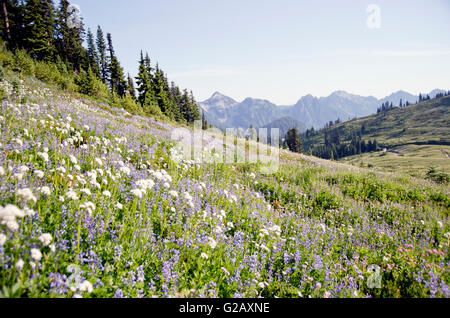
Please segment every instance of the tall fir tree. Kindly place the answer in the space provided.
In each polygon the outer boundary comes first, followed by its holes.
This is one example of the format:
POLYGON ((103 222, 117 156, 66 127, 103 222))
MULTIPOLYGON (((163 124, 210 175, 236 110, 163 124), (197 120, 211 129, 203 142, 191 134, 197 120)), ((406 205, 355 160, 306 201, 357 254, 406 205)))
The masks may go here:
POLYGON ((151 71, 150 60, 147 55, 145 59, 141 50, 139 65, 139 70, 138 75, 136 78, 137 87, 138 95, 138 101, 142 107, 148 103, 153 100, 153 93, 151 79, 151 71))
POLYGON ((50 61, 55 59, 56 53, 54 43, 54 27, 56 23, 55 13, 53 3, 51 0, 30 0, 26 3, 23 20, 24 21, 23 28, 23 46, 34 59, 50 61))
POLYGON ((112 37, 110 33, 107 33, 107 37, 109 54, 110 62, 109 66, 110 82, 110 86, 112 91, 117 93, 120 97, 124 96, 127 88, 127 84, 124 78, 124 73, 122 68, 115 54, 112 41, 112 37))
POLYGON ((90 29, 88 29, 86 40, 87 44, 87 54, 88 64, 92 71, 96 76, 100 78, 101 77, 99 63, 99 59, 95 43, 94 37, 90 29))
POLYGON ((298 132, 296 128, 294 128, 289 130, 286 136, 286 142, 288 147, 291 152, 295 152, 298 153, 302 152, 302 143, 298 132))
POLYGON ((134 83, 133 79, 129 73, 128 72, 127 81, 127 91, 131 98, 136 101, 136 92, 134 83))
POLYGON ((155 99, 162 113, 173 120, 173 115, 172 111, 171 102, 169 97, 165 88, 165 78, 164 74, 157 64, 156 66, 155 73, 152 79, 152 86, 154 93, 155 99))
POLYGON ((24 28, 25 3, 20 0, 1 0, 0 3, 1 6, 0 9, 2 20, 0 27, 2 38, 6 41, 8 48, 14 50, 18 48, 23 48, 24 28))
POLYGON ((86 51, 82 45, 84 37, 84 25, 80 16, 77 23, 70 23, 74 19, 74 15, 78 12, 72 10, 69 1, 65 0, 61 0, 58 12, 58 18, 57 47, 60 56, 71 64, 75 71, 79 72, 83 66, 87 70, 86 55, 86 51))
POLYGON ((97 28, 96 44, 98 56, 99 65, 100 73, 100 77, 103 82, 103 83, 108 84, 107 83, 109 79, 108 68, 108 64, 107 49, 106 45, 102 28, 99 25, 97 28))

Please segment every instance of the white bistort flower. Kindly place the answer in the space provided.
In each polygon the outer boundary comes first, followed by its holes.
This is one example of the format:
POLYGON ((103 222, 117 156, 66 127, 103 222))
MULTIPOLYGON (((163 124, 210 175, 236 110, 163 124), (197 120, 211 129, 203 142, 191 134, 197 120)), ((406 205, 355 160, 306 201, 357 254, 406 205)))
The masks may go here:
POLYGON ((100 166, 104 165, 103 164, 102 160, 99 158, 95 158, 95 162, 100 166))
POLYGON ((49 158, 48 153, 44 152, 39 152, 36 154, 44 160, 44 162, 48 162, 49 160, 49 158))
POLYGON ((5 171, 3 167, 1 165, 0 168, 0 176, 3 176, 5 173, 5 171))
POLYGON ((7 238, 5 234, 1 233, 0 234, 0 246, 3 246, 6 242, 7 238))
POLYGON ((208 240, 208 244, 213 250, 217 245, 217 243, 213 238, 209 237, 208 240))
POLYGON ((112 195, 110 191, 105 190, 104 192, 103 190, 103 195, 108 198, 111 198, 112 195))
POLYGON ((94 203, 87 201, 89 202, 86 202, 80 205, 80 208, 86 210, 88 213, 90 217, 91 215, 95 210, 95 206, 94 203))
POLYGON ((144 193, 143 192, 141 189, 133 189, 132 191, 131 189, 131 194, 132 194, 137 197, 140 198, 142 198, 144 193))
POLYGON ((26 201, 33 201, 35 204, 37 200, 37 199, 33 194, 31 190, 28 188, 24 188, 26 189, 21 189, 17 190, 17 194, 18 196, 26 201))
POLYGON ((207 259, 210 257, 205 253, 201 253, 201 258, 203 259, 207 259))
POLYGON ((122 173, 128 176, 129 174, 130 176, 131 170, 131 169, 125 166, 123 166, 118 170, 122 173))
POLYGON ((178 192, 173 190, 171 191, 169 191, 169 195, 174 198, 178 198, 178 192))
POLYGON ((44 195, 49 196, 51 194, 51 190, 48 186, 44 186, 40 188, 39 189, 40 193, 44 195))
POLYGON ((92 194, 90 190, 86 188, 82 189, 81 188, 80 192, 86 194, 87 196, 91 196, 92 194))
POLYGON ((44 177, 45 173, 43 171, 39 170, 35 170, 34 173, 35 176, 40 179, 44 177))
POLYGON ((77 201, 79 198, 75 191, 71 190, 73 189, 68 189, 70 190, 66 193, 66 196, 68 199, 77 201))
POLYGON ((16 269, 20 271, 21 270, 22 270, 24 265, 24 261, 21 259, 19 259, 16 263, 15 265, 16 269))
POLYGON ((71 155, 70 154, 69 158, 71 162, 75 165, 78 163, 77 158, 75 156, 71 155))
POLYGON ((39 240, 42 242, 44 246, 49 246, 53 238, 52 238, 51 234, 47 233, 45 233, 39 236, 39 240))
POLYGON ((37 262, 41 260, 42 256, 42 254, 39 249, 34 248, 32 249, 31 250, 31 258, 35 261, 37 262))
POLYGON ((79 285, 79 289, 81 292, 92 293, 93 291, 93 286, 89 281, 85 280, 84 282, 79 285))

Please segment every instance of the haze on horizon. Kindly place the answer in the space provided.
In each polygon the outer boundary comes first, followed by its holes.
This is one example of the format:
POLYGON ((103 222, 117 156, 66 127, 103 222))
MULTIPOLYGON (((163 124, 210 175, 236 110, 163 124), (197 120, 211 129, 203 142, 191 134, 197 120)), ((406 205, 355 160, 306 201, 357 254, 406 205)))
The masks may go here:
POLYGON ((437 88, 450 89, 450 2, 445 0, 422 1, 418 0, 371 0, 315 1, 283 0, 277 2, 268 0, 225 1, 207 0, 178 0, 164 1, 132 0, 124 6, 122 1, 102 1, 74 0, 73 3, 80 6, 86 27, 96 30, 96 23, 100 24, 105 32, 111 32, 118 56, 125 69, 134 77, 137 73, 138 51, 148 51, 154 65, 157 61, 168 74, 169 80, 193 91, 198 101, 203 101, 218 91, 239 101, 249 97, 265 99, 279 105, 293 105, 304 95, 311 94, 317 97, 327 96, 336 90, 344 90, 350 93, 381 98, 401 89, 415 95, 437 88), (380 10, 380 28, 371 28, 366 21, 375 11, 367 12, 369 4, 375 4, 380 10))

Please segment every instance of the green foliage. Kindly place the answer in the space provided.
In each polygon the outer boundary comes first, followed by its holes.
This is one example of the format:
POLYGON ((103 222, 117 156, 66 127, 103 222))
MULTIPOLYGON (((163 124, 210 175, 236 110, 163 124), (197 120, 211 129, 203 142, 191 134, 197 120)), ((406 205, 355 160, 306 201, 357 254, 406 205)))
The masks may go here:
POLYGON ((290 151, 293 152, 299 153, 302 152, 302 143, 298 132, 296 128, 295 128, 288 130, 286 137, 286 142, 290 151))
POLYGON ((440 171, 439 171, 434 167, 430 167, 426 175, 427 178, 436 182, 436 183, 443 184, 448 184, 450 181, 450 177, 447 173, 440 171))

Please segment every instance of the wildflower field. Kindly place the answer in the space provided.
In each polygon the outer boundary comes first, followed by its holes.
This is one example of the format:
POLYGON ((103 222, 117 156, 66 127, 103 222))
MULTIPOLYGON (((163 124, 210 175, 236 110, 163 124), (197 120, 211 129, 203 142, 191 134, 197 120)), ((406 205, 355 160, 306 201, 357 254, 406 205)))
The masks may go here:
POLYGON ((280 167, 275 174, 261 174, 258 164, 201 164, 188 161, 177 163, 172 160, 170 133, 176 126, 129 114, 123 110, 56 90, 33 79, 14 81, 3 80, 0 85, 5 95, 0 110, 0 296, 5 297, 268 297, 358 298, 371 297, 450 297, 449 286, 450 200, 448 187, 398 174, 384 174, 282 151, 280 167))

